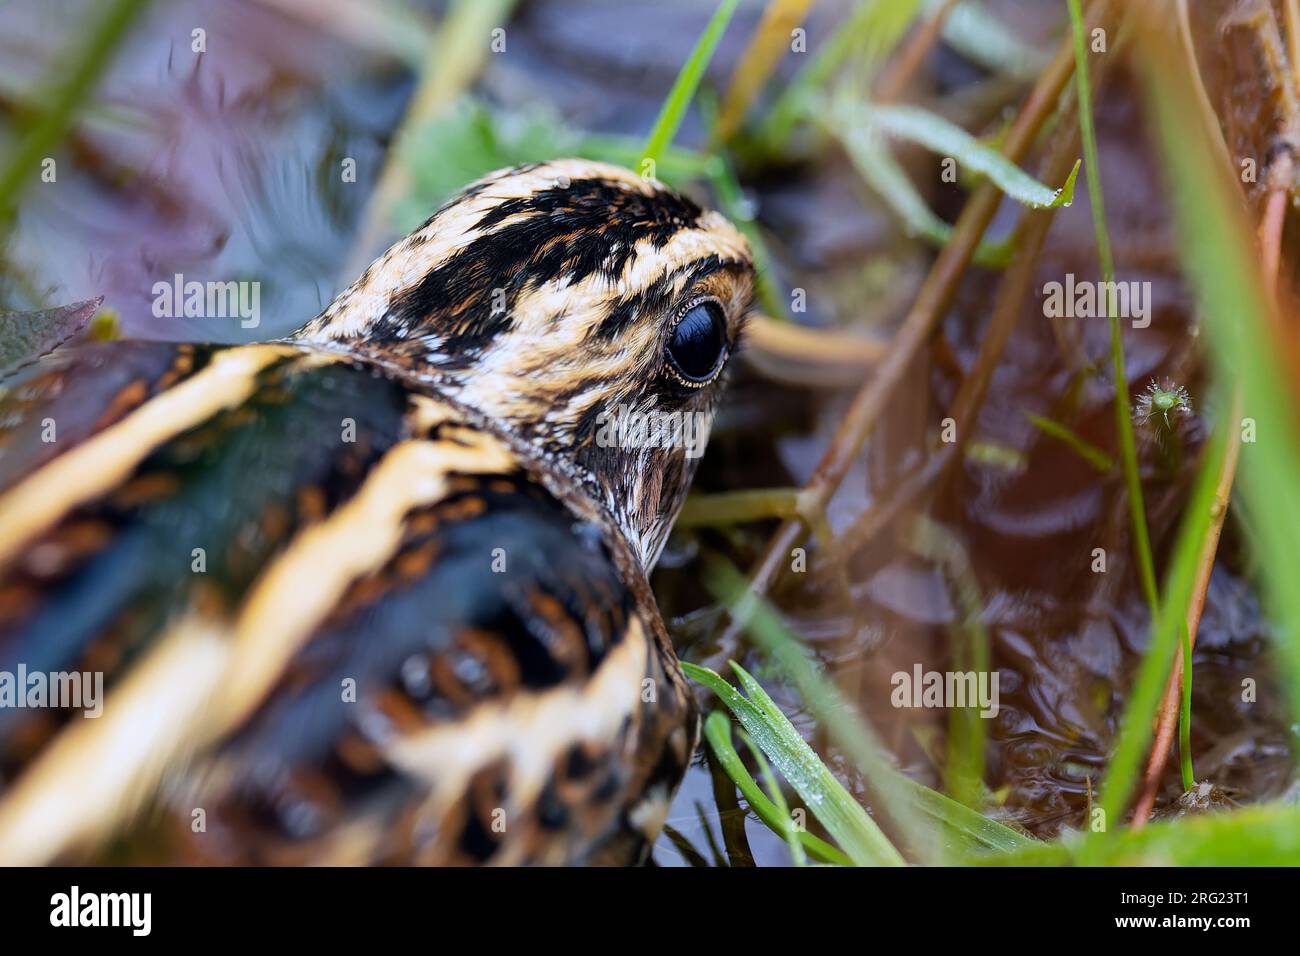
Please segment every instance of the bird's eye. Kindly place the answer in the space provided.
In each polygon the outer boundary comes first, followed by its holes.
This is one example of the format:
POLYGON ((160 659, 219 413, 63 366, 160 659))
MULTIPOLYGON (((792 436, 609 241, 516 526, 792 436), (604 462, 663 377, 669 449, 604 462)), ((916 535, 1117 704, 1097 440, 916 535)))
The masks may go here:
POLYGON ((727 344, 725 317, 719 303, 710 300, 698 303, 685 312, 672 330, 667 347, 670 368, 682 384, 692 388, 703 387, 715 379, 720 371, 726 356, 727 344))

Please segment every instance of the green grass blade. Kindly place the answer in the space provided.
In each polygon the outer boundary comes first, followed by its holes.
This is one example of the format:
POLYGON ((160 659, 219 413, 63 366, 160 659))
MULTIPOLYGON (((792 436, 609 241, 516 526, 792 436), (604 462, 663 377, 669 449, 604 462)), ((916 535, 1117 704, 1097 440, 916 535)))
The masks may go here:
POLYGON ((789 634, 769 604, 748 590, 745 580, 733 566, 722 562, 706 564, 705 583, 720 599, 729 605, 733 619, 744 624, 751 636, 798 691, 836 743, 854 762, 876 792, 890 818, 900 826, 909 845, 926 862, 935 862, 939 849, 934 833, 927 827, 897 783, 897 773, 884 756, 885 751, 871 730, 831 683, 815 671, 798 643, 789 634))
POLYGON ((722 0, 679 73, 664 103, 646 144, 644 159, 657 163, 662 153, 673 141, 713 54, 735 11, 738 0, 722 0))
POLYGON ((1150 644, 1142 660, 1121 721, 1118 737, 1102 783, 1100 804, 1107 830, 1116 828, 1137 778, 1140 763, 1152 738, 1154 718, 1173 662, 1195 578, 1201 545, 1213 520, 1213 502, 1225 444, 1221 433, 1215 437, 1198 474, 1181 522, 1163 598, 1154 617, 1150 644))
MULTIPOLYGON (((762 791, 749 773, 731 742, 731 723, 723 711, 713 711, 705 722, 704 733, 720 766, 741 792, 749 806, 770 829, 780 834, 783 813, 762 791)), ((801 831, 798 835, 801 844, 807 852, 824 862, 845 866, 852 865, 852 860, 833 845, 806 831, 801 831)))
POLYGON ((988 851, 1003 853, 1040 845, 1034 838, 1024 835, 933 789, 910 779, 900 773, 898 777, 900 786, 904 792, 909 793, 918 811, 942 827, 950 850, 958 850, 965 853, 982 853, 988 851))
POLYGON ((718 155, 710 178, 716 190, 722 210, 745 236, 749 243, 755 265, 758 297, 762 306, 772 318, 790 322, 789 311, 785 301, 775 284, 775 261, 768 248, 766 241, 748 204, 744 199, 740 184, 731 165, 724 156, 718 155))
POLYGON ((1071 429, 1064 425, 1053 420, 1030 413, 1024 413, 1031 423, 1047 435, 1066 444, 1095 469, 1102 473, 1109 473, 1114 467, 1114 461, 1106 452, 1084 439, 1071 429))
POLYGON ((42 114, 16 145, 0 172, 0 229, 5 229, 17 208, 22 189, 39 173, 41 160, 55 150, 69 129, 80 106, 108 66, 131 25, 148 5, 148 0, 117 0, 113 3, 98 5, 105 12, 85 30, 80 23, 71 34, 85 39, 70 62, 57 63, 53 75, 56 85, 42 114))
MULTIPOLYGON (((934 213, 880 139, 861 119, 859 107, 840 100, 828 113, 828 128, 840 141, 858 173, 874 194, 880 198, 902 223, 909 234, 920 237, 938 247, 945 246, 952 236, 952 227, 934 213)), ((978 265, 996 268, 1005 267, 1010 260, 1013 246, 1009 240, 998 243, 983 241, 977 246, 973 261, 978 265)))
MULTIPOLYGON (((1294 720, 1300 720, 1300 587, 1296 586, 1294 569, 1296 542, 1300 540, 1300 443, 1291 388, 1271 329, 1270 306, 1257 266, 1254 231, 1243 220, 1239 185, 1223 167, 1182 75, 1181 57, 1171 49, 1162 52, 1157 43, 1149 60, 1145 56, 1138 61, 1155 126, 1184 266, 1209 342, 1206 350, 1220 382, 1236 382, 1242 390, 1242 407, 1257 439, 1243 443, 1237 484, 1252 520, 1279 669, 1294 720)), ((1224 422, 1224 427, 1244 428, 1244 422, 1224 422)))
POLYGON ((891 106, 859 105, 857 109, 863 121, 879 132, 922 145, 934 152, 954 159, 964 167, 984 175, 1009 196, 1024 205, 1033 208, 1053 208, 1071 205, 1079 162, 1071 171, 1061 188, 1054 190, 1040 183, 993 148, 982 143, 964 130, 936 114, 912 106, 891 106))
POLYGON ((1132 866, 1300 866, 1300 805, 1275 803, 1248 807, 1228 812, 1216 812, 1155 822, 1139 830, 1126 829, 1113 834, 1071 834, 1050 844, 1039 843, 1008 854, 987 854, 966 859, 969 863, 999 866, 1056 866, 1079 865, 1132 866))
POLYGON ((1183 665, 1179 723, 1179 737, 1180 769, 1184 791, 1190 790, 1195 784, 1194 768, 1192 762, 1190 736, 1192 682, 1191 649, 1190 635, 1185 619, 1181 630, 1182 638, 1183 665))
POLYGON ((757 139, 770 146, 784 144, 798 122, 809 114, 816 95, 850 56, 863 84, 873 75, 886 55, 895 48, 920 10, 920 0, 863 0, 827 40, 806 68, 800 71, 777 100, 760 127, 757 139))
MULTIPOLYGON (((914 550, 934 563, 942 573, 953 606, 958 609, 958 616, 949 626, 952 643, 952 661, 954 671, 981 674, 990 674, 990 639, 983 621, 983 599, 965 545, 946 526, 922 515, 912 523, 909 539, 914 550)), ((965 707, 953 707, 949 716, 948 752, 944 770, 944 789, 955 800, 974 809, 981 809, 985 800, 986 740, 984 718, 973 701, 967 700, 965 707)))
MULTIPOLYGON (((1050 57, 1017 37, 1007 25, 984 9, 983 5, 972 0, 965 0, 952 9, 944 23, 943 40, 966 59, 989 70, 1028 81, 1036 79, 1048 65, 1050 57)), ((928 0, 926 8, 931 14, 947 0, 928 0)))
POLYGON ((904 865, 902 857, 863 808, 834 777, 795 729, 765 695, 767 707, 742 695, 712 670, 684 663, 688 676, 713 690, 772 761, 851 860, 858 865, 904 865))
POLYGON ((776 778, 767 760, 749 736, 742 731, 741 734, 759 769, 771 801, 777 811, 779 827, 778 831, 786 840, 795 866, 805 866, 807 861, 787 802, 776 778))
MULTIPOLYGON (((805 703, 826 729, 835 745, 853 760, 882 801, 891 819, 901 827, 911 847, 926 861, 939 860, 945 847, 977 847, 995 850, 1034 842, 1009 828, 988 819, 944 795, 913 782, 889 763, 874 733, 828 679, 818 673, 767 602, 755 596, 737 570, 726 562, 713 562, 706 566, 706 583, 730 608, 734 619, 744 623, 752 637, 799 692, 805 703), (918 799, 918 788, 927 794, 924 800, 918 799), (937 831, 926 822, 942 824, 937 831)), ((753 705, 723 681, 728 691, 752 709, 753 705)))
MULTIPOLYGON (((1138 466, 1129 397, 1120 318, 1112 313, 1109 317, 1115 396, 1115 416, 1141 583, 1150 610, 1154 618, 1159 599, 1138 466)), ((1091 89, 1088 77, 1084 24, 1078 0, 1068 0, 1076 65, 1075 76, 1079 105, 1078 114, 1086 164, 1085 173, 1103 281, 1113 288, 1114 268, 1101 184, 1095 129, 1093 123, 1091 89)))

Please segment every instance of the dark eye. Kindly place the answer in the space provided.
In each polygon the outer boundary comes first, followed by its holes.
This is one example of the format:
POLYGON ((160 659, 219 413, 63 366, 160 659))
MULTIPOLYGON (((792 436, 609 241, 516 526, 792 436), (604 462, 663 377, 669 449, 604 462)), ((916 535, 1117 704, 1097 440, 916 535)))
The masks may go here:
POLYGON ((692 306, 682 317, 673 329, 667 347, 667 353, 671 369, 683 384, 689 387, 701 387, 708 384, 718 375, 726 355, 727 342, 725 318, 720 305, 713 301, 705 301, 692 306))

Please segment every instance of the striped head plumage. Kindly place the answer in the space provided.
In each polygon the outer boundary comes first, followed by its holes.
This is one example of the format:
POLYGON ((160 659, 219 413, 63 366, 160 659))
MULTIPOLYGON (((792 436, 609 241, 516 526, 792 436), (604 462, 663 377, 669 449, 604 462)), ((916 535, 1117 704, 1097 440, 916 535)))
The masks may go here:
POLYGON ((729 357, 736 348, 752 295, 753 266, 746 240, 725 218, 650 180, 618 167, 584 160, 564 160, 500 170, 472 184, 374 262, 356 282, 293 336, 294 340, 357 354, 417 383, 428 383, 529 446, 546 467, 560 470, 608 508, 645 568, 653 566, 686 493, 708 434, 729 357))

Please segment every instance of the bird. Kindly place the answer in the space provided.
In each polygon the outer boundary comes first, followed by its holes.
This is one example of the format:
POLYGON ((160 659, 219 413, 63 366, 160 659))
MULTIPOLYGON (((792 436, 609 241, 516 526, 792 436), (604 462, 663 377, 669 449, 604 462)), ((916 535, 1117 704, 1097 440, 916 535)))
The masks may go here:
POLYGON ((621 865, 645 862, 698 740, 698 711, 647 582, 692 478, 753 300, 754 262, 746 239, 728 219, 653 179, 596 160, 564 159, 500 169, 467 186, 380 256, 321 312, 284 338, 243 345, 127 340, 66 346, 46 357, 0 399, 0 863, 256 865, 621 865))

